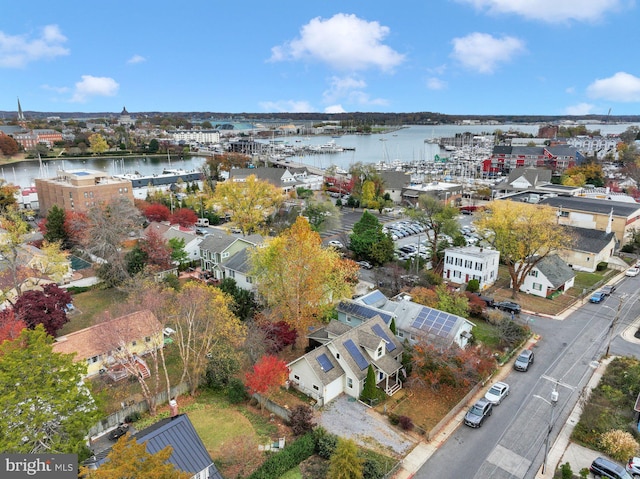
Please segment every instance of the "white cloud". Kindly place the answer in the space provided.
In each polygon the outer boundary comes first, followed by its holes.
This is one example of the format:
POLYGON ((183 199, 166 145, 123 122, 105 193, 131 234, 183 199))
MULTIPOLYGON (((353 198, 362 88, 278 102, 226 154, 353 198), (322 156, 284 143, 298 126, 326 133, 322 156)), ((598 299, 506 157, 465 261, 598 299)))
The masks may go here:
POLYGON ((498 64, 508 62, 515 56, 525 51, 524 43, 515 37, 505 36, 499 39, 488 34, 475 32, 464 37, 454 38, 452 41, 454 49, 451 56, 457 60, 467 68, 482 73, 491 73, 497 68, 498 64))
POLYGON ((65 93, 69 91, 69 87, 57 87, 46 84, 41 85, 41 86, 44 90, 51 91, 61 94, 65 93))
POLYGON ((569 94, 574 94, 575 92, 575 87, 572 86, 565 88, 565 92, 569 94))
POLYGON ((309 103, 305 101, 285 100, 278 101, 265 101, 259 103, 263 110, 267 112, 297 113, 315 112, 315 110, 311 107, 309 103))
POLYGON ((12 36, 0 31, 0 67, 13 68, 20 68, 25 66, 31 62, 43 59, 52 59, 58 56, 68 55, 70 51, 62 45, 68 40, 61 32, 57 25, 46 25, 38 38, 30 38, 26 35, 18 35, 12 36))
POLYGON ((89 75, 83 75, 81 81, 75 84, 75 90, 72 98, 71 99, 72 102, 86 102, 90 97, 97 96, 113 96, 117 94, 119 88, 119 84, 111 78, 107 77, 96 77, 89 75))
POLYGON ((333 76, 330 80, 330 88, 323 93, 323 98, 325 103, 333 103, 340 99, 347 97, 353 90, 361 90, 367 87, 366 82, 353 76, 341 77, 333 76))
POLYGON ((426 84, 427 88, 431 90, 442 90, 446 88, 447 86, 446 82, 438 78, 434 77, 427 79, 426 84))
POLYGON ((403 62, 405 57, 381 42, 389 35, 389 28, 381 25, 375 21, 369 22, 352 15, 339 13, 329 19, 315 18, 301 28, 299 37, 283 44, 272 48, 271 61, 298 60, 318 61, 327 64, 333 69, 349 71, 357 71, 375 68, 385 71, 390 71, 403 62))
POLYGON ((589 114, 593 113, 594 106, 593 104, 585 103, 584 102, 575 105, 569 106, 565 108, 565 114, 570 115, 580 116, 589 114))
POLYGON ((335 104, 337 105, 333 105, 325 107, 324 112, 324 113, 331 114, 340 113, 344 113, 347 111, 339 104, 335 104))
POLYGON ((140 55, 135 54, 128 60, 127 61, 128 64, 134 64, 141 63, 146 61, 146 58, 140 55))
POLYGON ((457 0, 463 3, 468 3, 480 10, 485 10, 492 14, 514 14, 529 19, 537 20, 549 23, 559 23, 569 21, 591 22, 598 21, 609 12, 621 10, 623 6, 624 0, 564 0, 560 1, 554 0, 457 0))
POLYGON ((597 98, 611 101, 622 102, 640 102, 640 78, 625 72, 618 72, 611 77, 603 79, 597 79, 587 87, 587 94, 592 98, 597 98))

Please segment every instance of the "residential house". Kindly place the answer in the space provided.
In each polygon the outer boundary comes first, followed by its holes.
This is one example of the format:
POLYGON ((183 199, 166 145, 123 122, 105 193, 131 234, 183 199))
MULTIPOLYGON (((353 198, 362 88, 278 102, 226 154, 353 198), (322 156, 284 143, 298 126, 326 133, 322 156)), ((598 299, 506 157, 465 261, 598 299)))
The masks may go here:
POLYGON ((263 237, 258 234, 243 236, 227 233, 219 229, 214 229, 214 233, 205 236, 199 246, 202 271, 216 281, 220 281, 227 277, 233 277, 238 285, 253 290, 253 279, 249 276, 248 251, 244 252, 242 256, 234 259, 234 256, 246 249, 256 247, 263 244, 263 237))
POLYGON ((340 322, 333 320, 324 328, 315 331, 309 335, 310 345, 316 347, 306 354, 288 364, 289 370, 289 384, 317 401, 319 405, 324 405, 342 393, 355 398, 361 396, 370 364, 374 369, 377 385, 390 396, 402 387, 400 376, 403 367, 401 362, 403 349, 401 341, 395 337, 382 318, 377 314, 369 320, 353 327, 340 322))
POLYGON ((316 191, 322 191, 324 184, 324 178, 322 175, 312 174, 307 167, 297 168, 292 167, 288 169, 293 175, 297 181, 301 183, 300 187, 301 186, 309 190, 316 191))
POLYGON ((550 184, 552 171, 547 168, 525 167, 520 167, 514 169, 509 172, 508 177, 501 182, 494 186, 494 190, 503 194, 514 191, 533 190, 543 185, 550 184))
POLYGON ((379 175, 383 182, 384 190, 384 194, 388 193, 392 201, 396 204, 400 204, 402 200, 402 193, 403 189, 411 184, 411 176, 406 172, 402 171, 380 170, 379 175))
POLYGON ((338 314, 338 321, 348 325, 356 326, 378 315, 382 318, 385 324, 390 324, 391 320, 395 321, 397 338, 401 341, 407 340, 412 344, 422 341, 448 347, 455 345, 464 348, 468 344, 474 324, 465 318, 412 302, 409 294, 401 294, 392 300, 387 298, 379 290, 375 290, 354 300, 344 300, 338 303, 336 310, 338 314))
POLYGON ((266 181, 279 188, 281 188, 284 194, 288 193, 300 186, 304 186, 289 169, 277 168, 260 167, 258 168, 245 168, 231 169, 229 173, 229 181, 240 182, 245 182, 248 177, 252 175, 258 179, 266 181))
POLYGON ((499 261, 500 255, 499 251, 487 247, 468 246, 464 247, 454 247, 445 249, 444 267, 442 275, 445 280, 458 284, 465 284, 474 279, 479 281, 480 290, 486 289, 495 283, 498 277, 499 261))
POLYGON ((593 272, 596 270, 598 264, 602 262, 607 262, 613 255, 615 250, 616 242, 615 234, 611 232, 568 226, 564 226, 569 232, 573 240, 571 245, 561 249, 558 253, 567 264, 575 270, 593 272))
POLYGON ((564 293, 574 285, 575 273, 557 254, 551 254, 538 262, 526 276, 519 290, 523 292, 542 297, 551 297, 556 293, 564 293))
POLYGON ((169 225, 168 223, 152 222, 145 229, 145 231, 155 230, 166 242, 172 239, 183 239, 185 244, 184 249, 187 254, 190 261, 198 261, 200 258, 200 244, 204 238, 196 235, 194 230, 180 227, 177 225, 169 225))
POLYGON ((115 380, 128 376, 117 358, 120 353, 124 350, 129 353, 137 364, 141 374, 148 375, 149 369, 142 357, 152 350, 163 346, 163 335, 162 326, 153 313, 148 310, 143 310, 123 316, 105 321, 81 330, 57 337, 53 345, 53 352, 68 354, 75 354, 74 362, 86 362, 87 366, 86 378, 101 373, 107 373, 115 380))
POLYGON ((436 182, 417 185, 412 184, 403 188, 401 194, 401 205, 414 206, 418 203, 418 198, 422 195, 429 195, 449 205, 453 206, 461 197, 463 190, 463 186, 459 184, 443 182, 436 182))
MULTIPOLYGON (((186 414, 179 414, 168 418, 163 419, 133 435, 137 443, 146 445, 146 449, 149 454, 155 454, 168 446, 172 447, 172 453, 168 460, 177 470, 192 474, 192 479, 222 479, 221 475, 190 420, 186 414)), ((97 469, 107 461, 107 456, 112 449, 108 449, 98 454, 94 455, 83 463, 90 470, 97 469)))

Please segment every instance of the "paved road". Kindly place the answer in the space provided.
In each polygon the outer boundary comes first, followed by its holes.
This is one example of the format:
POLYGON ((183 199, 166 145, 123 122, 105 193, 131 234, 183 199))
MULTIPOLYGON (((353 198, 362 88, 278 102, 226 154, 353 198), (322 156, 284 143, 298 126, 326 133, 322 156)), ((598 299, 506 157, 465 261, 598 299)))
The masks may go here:
POLYGON ((586 304, 562 321, 533 317, 524 317, 541 337, 535 348, 535 363, 527 373, 512 372, 506 380, 511 386, 511 395, 498 407, 482 428, 475 430, 461 425, 416 474, 416 478, 466 477, 480 478, 533 478, 544 460, 547 435, 551 422, 550 441, 551 445, 576 403, 582 396, 582 391, 599 360, 610 343, 612 354, 632 354, 640 357, 638 345, 625 342, 618 334, 639 316, 640 278, 626 278, 619 284, 616 293, 602 304, 586 304), (555 407, 551 406, 550 399, 554 384, 553 379, 558 380, 559 399, 555 407))

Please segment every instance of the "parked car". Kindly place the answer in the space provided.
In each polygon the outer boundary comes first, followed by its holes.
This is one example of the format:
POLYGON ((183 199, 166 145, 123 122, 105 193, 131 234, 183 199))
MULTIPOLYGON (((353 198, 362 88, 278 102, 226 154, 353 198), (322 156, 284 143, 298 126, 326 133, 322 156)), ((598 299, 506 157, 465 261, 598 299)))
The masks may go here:
POLYGON ((626 471, 633 477, 636 478, 640 478, 640 457, 631 457, 625 467, 626 471))
POLYGON ((341 249, 345 247, 344 246, 340 241, 334 240, 330 240, 327 244, 330 246, 341 249))
POLYGON ((592 295, 589 300, 592 303, 601 303, 605 299, 607 295, 602 291, 597 291, 592 294, 592 295))
POLYGON ((464 424, 471 427, 476 428, 481 427, 486 418, 492 414, 493 404, 485 398, 481 398, 472 406, 466 414, 464 418, 464 424))
POLYGON ((524 349, 516 359, 514 363, 514 369, 518 371, 526 372, 531 364, 533 364, 534 360, 534 352, 528 349, 524 349))
POLYGON ((631 479, 631 477, 625 468, 603 457, 597 457, 592 463, 589 470, 595 477, 603 477, 613 479, 631 479))
POLYGON ((510 388, 508 384, 503 382, 496 382, 487 392, 484 397, 495 406, 499 405, 505 397, 509 395, 510 388))
POLYGON ((639 273, 640 275, 640 268, 637 267, 633 267, 626 270, 625 275, 629 277, 633 277, 638 276, 639 273))
POLYGON ((372 269, 373 266, 367 261, 359 261, 355 263, 357 264, 363 268, 366 269, 372 269))
POLYGON ((521 306, 518 304, 514 302, 508 301, 500 301, 502 302, 498 302, 494 303, 494 307, 501 310, 505 311, 509 313, 518 314, 521 312, 521 306))
POLYGON ((605 295, 609 296, 615 292, 616 288, 616 286, 612 285, 605 285, 599 290, 602 291, 605 295))
POLYGON ((487 307, 494 307, 494 302, 493 298, 483 296, 479 293, 476 293, 476 294, 480 299, 486 303, 487 307))
POLYGON ((129 429, 129 425, 126 423, 120 423, 118 426, 109 433, 108 438, 113 441, 115 441, 118 439, 122 436, 126 434, 129 429))

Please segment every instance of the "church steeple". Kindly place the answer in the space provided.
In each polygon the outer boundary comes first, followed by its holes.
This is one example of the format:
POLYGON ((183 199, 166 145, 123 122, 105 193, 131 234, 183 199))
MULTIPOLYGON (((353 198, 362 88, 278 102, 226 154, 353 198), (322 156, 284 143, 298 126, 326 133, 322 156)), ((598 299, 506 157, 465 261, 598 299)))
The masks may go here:
POLYGON ((23 113, 20 102, 19 98, 17 99, 18 105, 18 112, 17 121, 19 125, 24 127, 26 124, 26 120, 23 113))

